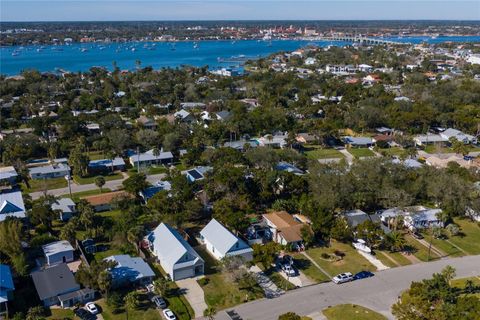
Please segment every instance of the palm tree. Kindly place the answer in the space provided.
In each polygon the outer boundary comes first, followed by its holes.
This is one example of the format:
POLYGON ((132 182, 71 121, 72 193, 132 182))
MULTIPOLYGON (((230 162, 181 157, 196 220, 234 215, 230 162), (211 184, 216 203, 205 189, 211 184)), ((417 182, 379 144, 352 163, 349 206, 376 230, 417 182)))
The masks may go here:
POLYGON ((96 186, 100 189, 100 193, 102 193, 102 187, 104 186, 106 182, 104 177, 102 176, 97 176, 94 181, 96 186))
POLYGON ((163 297, 167 295, 169 284, 168 280, 162 277, 161 277, 154 281, 154 284, 155 292, 159 295, 163 297))
POLYGON ((446 281, 450 284, 450 281, 454 278, 456 274, 456 269, 449 265, 447 265, 441 272, 444 277, 445 277, 446 281))
POLYGON ((139 306, 140 302, 139 300, 139 296, 138 292, 134 291, 128 293, 127 294, 124 299, 126 309, 127 313, 127 319, 128 317, 128 313, 129 309, 131 311, 136 310, 139 306))
POLYGON ((212 320, 214 319, 214 315, 216 314, 216 309, 213 307, 209 306, 208 308, 204 310, 203 314, 207 319, 212 320))
POLYGON ((99 289, 103 292, 105 292, 105 294, 108 298, 108 294, 110 289, 112 285, 112 278, 110 272, 107 270, 103 270, 98 276, 98 283, 99 289))
POLYGON ((394 252, 397 251, 402 251, 405 246, 406 242, 404 238, 403 234, 397 231, 394 231, 389 234, 388 235, 388 240, 390 248, 390 250, 394 252))
POLYGON ((158 158, 160 155, 160 151, 157 146, 155 146, 152 151, 152 153, 156 160, 156 164, 158 165, 158 158))

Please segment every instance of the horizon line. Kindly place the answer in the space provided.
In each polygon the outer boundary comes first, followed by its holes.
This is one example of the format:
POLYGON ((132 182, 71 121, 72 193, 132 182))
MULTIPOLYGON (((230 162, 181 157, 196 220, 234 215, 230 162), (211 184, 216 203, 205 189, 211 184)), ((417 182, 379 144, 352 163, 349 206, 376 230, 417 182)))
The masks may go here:
POLYGON ((476 22, 480 23, 480 19, 202 19, 198 20, 186 19, 150 19, 146 20, 38 20, 24 21, 20 20, 0 21, 0 24, 9 23, 40 23, 38 22, 47 23, 58 23, 87 22, 223 22, 283 22, 287 21, 292 22, 305 22, 303 21, 314 22, 348 21, 363 22, 408 22, 406 21, 418 22, 476 22))

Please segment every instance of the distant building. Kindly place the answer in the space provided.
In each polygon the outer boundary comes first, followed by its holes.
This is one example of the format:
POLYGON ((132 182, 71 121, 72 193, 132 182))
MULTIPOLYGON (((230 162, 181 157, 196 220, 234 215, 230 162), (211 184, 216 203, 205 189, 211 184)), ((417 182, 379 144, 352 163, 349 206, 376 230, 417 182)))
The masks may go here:
POLYGON ((214 168, 207 166, 199 166, 192 169, 188 170, 184 172, 188 180, 193 183, 193 182, 197 181, 205 179, 204 178, 206 173, 211 171, 214 168))
POLYGON ((289 163, 285 162, 280 162, 275 166, 276 170, 281 171, 292 173, 296 175, 302 175, 305 173, 304 171, 289 163))
POLYGON ((159 181, 152 186, 145 189, 140 192, 140 195, 145 202, 145 203, 156 194, 160 192, 161 191, 167 191, 171 190, 171 183, 168 181, 159 181))
POLYGON ((0 222, 5 220, 8 217, 25 218, 25 214, 26 212, 22 194, 19 190, 14 192, 6 192, 0 193, 0 222))
POLYGON ((465 144, 476 144, 477 142, 477 138, 471 135, 467 134, 466 134, 459 130, 451 128, 449 128, 444 131, 440 133, 440 136, 445 139, 449 141, 452 139, 452 138, 464 143, 465 144))
POLYGON ((48 179, 64 177, 70 175, 70 167, 66 164, 60 163, 56 164, 57 163, 48 165, 30 168, 29 171, 30 177, 33 179, 48 179))
POLYGON ((52 210, 59 212, 59 219, 62 221, 68 221, 76 212, 76 205, 71 198, 60 198, 55 201, 51 206, 52 210))
POLYGON ((136 154, 129 157, 129 160, 132 166, 135 167, 139 166, 142 167, 150 166, 156 164, 171 164, 173 161, 173 155, 170 151, 164 152, 161 149, 158 155, 154 155, 153 149, 144 153, 136 154))
POLYGON ((10 166, 6 167, 0 167, 0 186, 3 184, 8 184, 12 185, 16 184, 18 178, 18 174, 13 166, 10 166))
POLYGON ((50 266, 62 263, 68 263, 74 261, 74 250, 70 243, 66 240, 62 240, 43 245, 42 248, 46 260, 46 264, 50 266))
POLYGON ((369 147, 373 145, 373 139, 369 137, 358 137, 346 136, 342 139, 345 144, 346 145, 350 147, 369 147))
POLYGON ((146 129, 155 129, 157 126, 156 122, 154 120, 142 115, 137 119, 137 123, 142 127, 146 129))
POLYGON ((418 135, 413 138, 414 141, 417 146, 429 145, 431 144, 446 145, 449 141, 445 138, 438 134, 426 133, 428 134, 422 135, 418 135))

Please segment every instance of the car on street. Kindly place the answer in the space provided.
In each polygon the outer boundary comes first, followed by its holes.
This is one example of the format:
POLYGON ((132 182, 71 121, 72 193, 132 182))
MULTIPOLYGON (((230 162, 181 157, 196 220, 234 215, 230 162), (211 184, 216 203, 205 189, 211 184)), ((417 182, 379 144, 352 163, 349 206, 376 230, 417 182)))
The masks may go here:
POLYGON ((94 303, 93 302, 89 302, 85 304, 85 309, 93 315, 94 315, 98 313, 98 309, 94 303))
POLYGON ((91 320, 95 319, 95 316, 90 313, 86 310, 82 308, 79 308, 74 311, 74 312, 76 316, 82 320, 91 320))
POLYGON ((335 276, 332 280, 334 283, 339 284, 347 282, 353 281, 353 277, 352 273, 348 272, 344 273, 342 273, 335 276))
POLYGON ((175 320, 177 319, 173 312, 169 309, 165 309, 164 311, 163 309, 163 313, 166 319, 169 320, 175 320))
POLYGON ((353 280, 357 280, 367 278, 372 277, 375 275, 372 272, 368 271, 360 271, 354 275, 353 280))
POLYGON ((167 306, 166 301, 160 296, 156 295, 151 298, 151 301, 155 304, 157 308, 165 309, 167 306))

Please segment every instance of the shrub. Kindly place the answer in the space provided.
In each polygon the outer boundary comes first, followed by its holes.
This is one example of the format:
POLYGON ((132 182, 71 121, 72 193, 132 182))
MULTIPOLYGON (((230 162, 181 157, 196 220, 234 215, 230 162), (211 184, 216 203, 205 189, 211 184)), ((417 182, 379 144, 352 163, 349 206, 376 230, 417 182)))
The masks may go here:
POLYGON ((209 283, 209 279, 206 277, 202 278, 198 280, 199 285, 203 287, 204 286, 205 286, 209 283))

